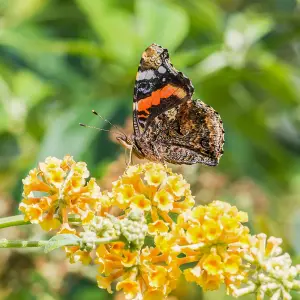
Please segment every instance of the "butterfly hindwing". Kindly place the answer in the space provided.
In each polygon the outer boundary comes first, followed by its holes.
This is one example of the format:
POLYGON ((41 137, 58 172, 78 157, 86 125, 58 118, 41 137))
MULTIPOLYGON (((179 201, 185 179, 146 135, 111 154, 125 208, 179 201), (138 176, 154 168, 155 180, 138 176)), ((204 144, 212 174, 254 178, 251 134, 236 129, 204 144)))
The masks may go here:
POLYGON ((191 164, 200 163, 211 166, 216 166, 223 153, 224 133, 222 121, 217 112, 212 108, 199 100, 188 100, 178 106, 168 110, 156 117, 151 125, 141 138, 136 140, 137 145, 141 148, 148 159, 177 164, 191 164))
POLYGON ((214 166, 218 164, 219 160, 223 153, 224 135, 223 123, 218 113, 212 108, 199 100, 189 100, 177 107, 164 113, 164 117, 163 115, 157 117, 160 121, 161 124, 166 123, 169 125, 165 127, 165 132, 160 133, 165 139, 162 144, 166 145, 163 151, 164 155, 164 160, 176 164, 187 164, 202 163, 207 165, 214 166))

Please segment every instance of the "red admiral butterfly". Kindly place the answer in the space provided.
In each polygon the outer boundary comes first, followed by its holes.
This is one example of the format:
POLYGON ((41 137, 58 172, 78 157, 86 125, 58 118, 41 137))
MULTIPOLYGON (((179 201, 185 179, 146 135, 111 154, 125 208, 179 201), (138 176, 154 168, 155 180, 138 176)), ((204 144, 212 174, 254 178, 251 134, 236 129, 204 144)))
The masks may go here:
POLYGON ((223 125, 219 115, 213 108, 199 100, 192 100, 194 88, 190 80, 180 72, 174 68, 169 59, 169 55, 167 50, 156 44, 152 44, 143 53, 138 70, 134 89, 133 108, 133 124, 134 132, 131 137, 123 135, 117 137, 117 140, 125 147, 131 150, 137 157, 164 163, 166 162, 174 164, 191 164, 200 163, 211 166, 216 166, 223 153, 224 135, 223 125))

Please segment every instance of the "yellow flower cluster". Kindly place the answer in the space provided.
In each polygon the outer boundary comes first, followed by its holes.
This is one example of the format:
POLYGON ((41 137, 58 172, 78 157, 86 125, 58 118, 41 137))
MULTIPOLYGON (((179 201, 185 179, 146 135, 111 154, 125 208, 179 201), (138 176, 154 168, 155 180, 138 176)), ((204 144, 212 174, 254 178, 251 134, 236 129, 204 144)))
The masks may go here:
POLYGON ((161 164, 149 163, 129 167, 122 177, 113 183, 112 190, 102 192, 93 178, 87 181, 89 174, 85 163, 74 161, 72 157, 67 156, 62 160, 49 157, 28 175, 23 181, 24 187, 23 198, 19 209, 25 214, 25 218, 33 223, 39 223, 46 231, 56 228, 63 222, 59 233, 67 235, 77 233, 67 222, 68 213, 76 214, 80 219, 84 229, 75 236, 76 243, 64 244, 70 262, 81 262, 88 265, 96 255, 95 263, 99 266, 97 280, 99 287, 112 292, 112 285, 116 282, 116 291, 123 291, 127 299, 165 299, 176 286, 179 277, 183 274, 186 280, 197 283, 205 290, 217 290, 222 283, 226 285, 228 293, 236 297, 255 292, 258 300, 270 295, 274 299, 291 299, 290 293, 291 289, 300 290, 300 283, 298 279, 300 268, 292 266, 290 256, 282 253, 281 240, 274 238, 267 239, 264 234, 250 236, 248 227, 242 225, 249 220, 247 214, 228 204, 221 201, 215 201, 207 205, 196 206, 189 185, 182 177, 161 164), (111 211, 119 212, 118 216, 110 214, 111 211), (110 210, 116 206, 118 210, 110 210))
POLYGON ((184 254, 184 258, 177 258, 180 265, 192 262, 198 262, 194 267, 186 269, 184 273, 186 280, 198 283, 204 290, 214 290, 219 288, 222 283, 230 284, 232 275, 241 274, 241 267, 240 247, 247 241, 249 229, 241 224, 247 221, 247 214, 237 210, 237 208, 221 201, 215 201, 206 206, 198 206, 178 216, 177 223, 170 232, 156 237, 156 245, 165 253, 170 251, 174 251, 178 254, 184 254))
MULTIPOLYGON (((153 238, 169 231, 171 227, 175 224, 169 213, 177 214, 189 210, 194 204, 194 199, 191 194, 190 187, 181 175, 173 174, 171 170, 160 164, 148 163, 142 165, 130 166, 122 177, 114 183, 111 193, 109 193, 111 203, 124 211, 125 215, 133 209, 139 209, 143 211, 148 222, 148 234, 153 243, 153 238)), ((100 274, 97 279, 99 287, 104 288, 111 292, 111 286, 112 282, 118 280, 116 290, 122 290, 128 299, 138 298, 139 299, 163 299, 176 287, 176 283, 180 276, 181 272, 177 263, 177 256, 176 252, 162 253, 158 247, 150 247, 145 245, 141 250, 132 253, 125 248, 123 243, 113 243, 105 246, 102 245, 97 248, 97 262, 100 266, 99 271, 100 274)))
POLYGON ((175 260, 170 259, 166 255, 162 255, 158 249, 151 247, 146 247, 137 252, 131 252, 125 249, 123 243, 117 242, 107 246, 102 245, 98 247, 96 252, 97 256, 96 264, 99 264, 99 271, 101 275, 97 276, 98 287, 106 289, 111 293, 111 283, 116 280, 120 281, 116 285, 116 291, 123 290, 127 299, 164 299, 176 286, 177 281, 181 273, 180 269, 175 260))
POLYGON ((123 210, 134 207, 139 208, 146 212, 149 212, 153 225, 153 230, 162 223, 154 223, 162 219, 164 222, 171 223, 173 222, 168 213, 175 213, 177 214, 187 210, 194 206, 194 198, 191 194, 190 185, 183 179, 182 175, 174 174, 171 170, 160 164, 151 163, 147 163, 142 165, 130 166, 124 175, 118 180, 114 182, 111 194, 112 200, 111 199, 112 204, 123 210))
MULTIPOLYGON (((47 157, 44 163, 40 163, 38 167, 30 171, 28 176, 23 181, 24 189, 22 194, 23 198, 18 208, 25 214, 25 219, 33 223, 39 223, 44 230, 49 230, 58 228, 62 222, 67 224, 68 213, 78 214, 83 222, 87 222, 93 218, 94 212, 98 209, 99 201, 101 196, 100 189, 93 177, 87 182, 89 175, 85 162, 75 162, 71 156, 65 156, 63 160, 52 157, 47 157)), ((67 225, 64 229, 68 231, 67 225)))
POLYGON ((113 188, 110 194, 112 204, 122 209, 125 213, 132 208, 138 208, 144 210, 148 224, 148 234, 153 240, 154 247, 143 248, 129 268, 122 261, 129 252, 116 252, 113 245, 102 247, 97 253, 102 265, 98 279, 99 286, 110 289, 112 281, 118 279, 117 289, 123 288, 129 299, 133 297, 129 291, 130 286, 133 290, 134 297, 140 294, 145 295, 156 293, 166 296, 174 287, 181 273, 179 266, 189 263, 196 263, 194 267, 185 269, 184 274, 187 280, 196 282, 205 289, 213 290, 218 288, 223 283, 230 284, 232 276, 241 272, 240 264, 242 260, 239 251, 240 247, 248 237, 248 228, 241 224, 247 221, 247 214, 239 211, 234 207, 220 201, 216 201, 206 206, 200 206, 193 208, 194 200, 189 186, 183 178, 160 164, 148 163, 143 165, 131 166, 120 179, 113 183, 113 188), (163 284, 160 288, 155 281, 151 270, 160 270, 159 281, 163 284), (145 253, 149 254, 145 261, 145 253), (173 217, 177 212, 177 218, 173 217))

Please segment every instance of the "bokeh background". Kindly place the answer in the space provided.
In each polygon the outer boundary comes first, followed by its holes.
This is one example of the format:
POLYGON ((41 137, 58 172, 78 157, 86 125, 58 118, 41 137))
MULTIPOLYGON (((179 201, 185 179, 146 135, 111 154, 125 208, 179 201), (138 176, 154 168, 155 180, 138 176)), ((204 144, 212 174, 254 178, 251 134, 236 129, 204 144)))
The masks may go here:
MULTIPOLYGON (((99 179, 102 188, 110 188, 111 184, 124 170, 124 150, 115 143, 112 135, 78 126, 79 121, 106 129, 111 127, 91 113, 92 109, 130 133, 133 86, 137 68, 143 50, 153 42, 168 48, 173 64, 191 79, 195 87, 195 97, 200 98, 219 112, 224 122, 226 133, 225 152, 217 168, 199 166, 173 167, 177 172, 181 172, 190 183, 198 203, 207 203, 214 199, 225 200, 250 214, 249 226, 253 233, 263 232, 283 238, 285 250, 291 254, 295 263, 300 263, 300 66, 300 0, 290 0, 104 0, 0 0, 0 216, 16 215, 22 191, 22 180, 28 171, 48 155, 61 158, 66 154, 72 154, 76 160, 85 160, 93 176, 99 179)), ((124 299, 121 294, 110 295, 95 286, 96 266, 69 265, 60 250, 47 255, 38 250, 6 251, 0 249, 0 299, 74 299, 124 299)), ((224 291, 203 293, 200 288, 182 282, 170 299, 228 299, 224 291)), ((35 226, 0 230, 0 237, 37 239, 47 237, 35 226)), ((292 299, 300 299, 296 294, 292 299)))

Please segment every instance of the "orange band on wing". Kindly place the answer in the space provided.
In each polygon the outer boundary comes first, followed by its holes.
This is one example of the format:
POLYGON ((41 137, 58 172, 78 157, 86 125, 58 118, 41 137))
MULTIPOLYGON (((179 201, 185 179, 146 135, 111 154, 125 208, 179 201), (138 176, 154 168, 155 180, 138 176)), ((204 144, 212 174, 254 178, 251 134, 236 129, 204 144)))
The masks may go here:
POLYGON ((159 105, 161 101, 161 99, 170 97, 170 96, 174 95, 181 99, 183 99, 187 95, 185 91, 181 88, 169 84, 167 85, 161 89, 152 92, 151 96, 148 97, 140 100, 137 104, 138 108, 138 111, 144 111, 148 113, 148 109, 153 105, 159 105))

